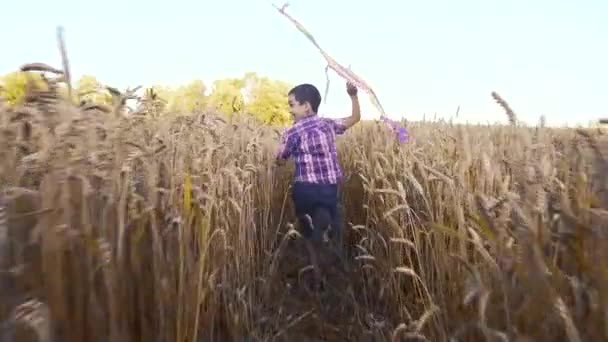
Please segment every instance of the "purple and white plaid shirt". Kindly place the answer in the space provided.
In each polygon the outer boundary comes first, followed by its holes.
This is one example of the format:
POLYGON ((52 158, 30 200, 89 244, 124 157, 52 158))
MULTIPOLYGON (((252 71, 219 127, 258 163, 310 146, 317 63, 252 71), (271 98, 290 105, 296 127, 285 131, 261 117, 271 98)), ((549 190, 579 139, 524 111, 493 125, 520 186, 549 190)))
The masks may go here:
POLYGON ((336 144, 335 145, 336 135, 344 134, 346 127, 341 119, 336 119, 322 118, 314 115, 298 121, 284 133, 280 148, 277 154, 277 158, 286 159, 293 157, 295 162, 295 182, 301 182, 335 184, 342 178, 342 172, 337 159, 336 144))

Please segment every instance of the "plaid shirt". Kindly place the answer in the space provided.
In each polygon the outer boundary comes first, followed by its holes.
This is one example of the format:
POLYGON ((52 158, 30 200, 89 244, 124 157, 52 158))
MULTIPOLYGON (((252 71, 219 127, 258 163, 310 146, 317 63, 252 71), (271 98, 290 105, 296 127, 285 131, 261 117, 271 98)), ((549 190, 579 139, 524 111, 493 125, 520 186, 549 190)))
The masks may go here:
POLYGON ((342 178, 342 172, 338 163, 335 142, 336 135, 340 135, 344 133, 346 128, 342 121, 338 119, 320 118, 316 114, 298 121, 284 133, 280 148, 277 154, 277 158, 286 159, 293 157, 295 162, 295 182, 301 182, 335 184, 342 178))

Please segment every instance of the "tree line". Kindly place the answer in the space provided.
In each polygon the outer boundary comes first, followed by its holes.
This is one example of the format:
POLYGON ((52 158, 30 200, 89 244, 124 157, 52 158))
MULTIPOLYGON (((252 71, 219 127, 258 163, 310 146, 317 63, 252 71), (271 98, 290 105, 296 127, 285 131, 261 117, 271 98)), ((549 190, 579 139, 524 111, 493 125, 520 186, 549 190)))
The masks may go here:
MULTIPOLYGON (((267 124, 278 125, 285 125, 291 120, 288 109, 287 100, 287 93, 291 87, 289 83, 264 77, 250 71, 239 78, 229 78, 216 80, 210 86, 200 79, 196 79, 186 84, 175 87, 159 85, 153 85, 144 89, 146 97, 154 97, 157 113, 190 113, 208 110, 214 110, 228 114, 241 113, 246 113, 267 124)), ((111 106, 112 102, 112 95, 110 90, 92 75, 84 75, 73 83, 72 101, 77 104, 85 102, 91 104, 111 106)), ((28 84, 28 78, 25 72, 10 72, 0 78, 0 97, 11 106, 18 105, 23 102, 28 84)), ((35 86, 43 87, 44 83, 38 74, 29 74, 35 86)), ((64 96, 68 98, 66 89, 64 96)))

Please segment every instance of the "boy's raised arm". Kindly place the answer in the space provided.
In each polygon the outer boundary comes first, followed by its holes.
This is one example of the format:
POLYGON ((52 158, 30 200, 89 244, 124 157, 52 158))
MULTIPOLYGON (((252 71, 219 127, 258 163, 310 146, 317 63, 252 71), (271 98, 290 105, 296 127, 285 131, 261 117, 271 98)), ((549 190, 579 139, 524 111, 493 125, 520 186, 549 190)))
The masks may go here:
POLYGON ((360 121, 361 114, 360 105, 357 93, 357 89, 354 85, 347 81, 347 93, 351 100, 352 111, 350 116, 339 120, 344 127, 344 131, 348 129, 360 121))

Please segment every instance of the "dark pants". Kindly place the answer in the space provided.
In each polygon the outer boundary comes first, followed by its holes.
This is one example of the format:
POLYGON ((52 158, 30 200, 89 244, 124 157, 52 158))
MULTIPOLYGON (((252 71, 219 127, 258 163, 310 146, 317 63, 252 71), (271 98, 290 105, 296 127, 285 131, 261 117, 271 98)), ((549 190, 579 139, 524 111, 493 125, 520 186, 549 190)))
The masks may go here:
POLYGON ((293 186, 292 197, 299 223, 299 232, 306 238, 316 242, 322 240, 324 232, 332 225, 328 235, 335 243, 338 251, 341 255, 342 249, 342 243, 341 220, 338 204, 339 200, 338 188, 338 184, 322 184, 295 182, 293 186), (310 221, 306 216, 310 216, 310 221))

